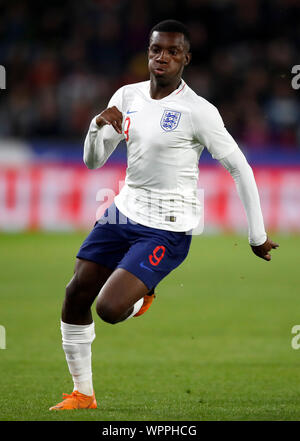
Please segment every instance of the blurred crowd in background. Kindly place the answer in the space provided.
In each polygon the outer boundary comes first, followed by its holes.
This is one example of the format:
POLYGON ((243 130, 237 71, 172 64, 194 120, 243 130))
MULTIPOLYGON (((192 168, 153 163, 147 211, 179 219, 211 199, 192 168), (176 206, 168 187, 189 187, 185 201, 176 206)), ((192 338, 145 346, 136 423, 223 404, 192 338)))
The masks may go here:
POLYGON ((196 92, 217 106, 230 133, 240 142, 251 148, 267 149, 270 144, 286 149, 300 149, 300 90, 294 90, 291 85, 291 70, 293 65, 300 64, 300 0, 294 0, 107 0, 34 2, 26 1, 0 1, 0 62, 6 69, 7 90, 0 92, 0 137, 40 138, 82 140, 92 117, 104 109, 115 90, 124 84, 148 80, 147 51, 150 29, 158 22, 171 17, 186 23, 191 35, 193 59, 190 66, 185 70, 184 79, 196 92))

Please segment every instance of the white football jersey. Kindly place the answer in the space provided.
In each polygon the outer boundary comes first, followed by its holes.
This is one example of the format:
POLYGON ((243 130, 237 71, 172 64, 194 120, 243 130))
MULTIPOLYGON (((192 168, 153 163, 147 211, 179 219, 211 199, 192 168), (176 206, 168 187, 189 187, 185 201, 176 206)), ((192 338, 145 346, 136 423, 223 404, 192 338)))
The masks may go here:
POLYGON ((90 132, 100 131, 105 152, 101 165, 105 162, 121 140, 125 139, 127 146, 127 166, 125 184, 115 199, 115 204, 121 212, 133 221, 149 227, 181 232, 191 230, 199 224, 202 208, 197 196, 198 161, 205 146, 214 158, 220 160, 234 151, 238 146, 226 129, 217 108, 206 100, 198 95, 182 80, 180 86, 169 95, 162 99, 152 99, 150 95, 150 81, 123 86, 111 98, 108 107, 116 106, 123 115, 123 134, 118 134, 110 125, 98 130, 94 118, 90 127, 90 132))

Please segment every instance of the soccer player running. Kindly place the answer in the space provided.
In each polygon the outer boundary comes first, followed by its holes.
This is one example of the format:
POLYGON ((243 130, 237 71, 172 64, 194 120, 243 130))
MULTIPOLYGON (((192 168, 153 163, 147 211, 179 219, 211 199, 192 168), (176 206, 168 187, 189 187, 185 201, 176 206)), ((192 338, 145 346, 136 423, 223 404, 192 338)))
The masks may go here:
POLYGON ((64 394, 64 400, 49 410, 59 410, 97 407, 92 380, 91 357, 91 345, 95 337, 91 306, 97 297, 96 311, 104 321, 113 324, 142 315, 150 306, 155 296, 154 291, 160 281, 186 259, 191 241, 191 231, 199 222, 200 204, 197 197, 198 162, 204 147, 231 173, 247 215, 250 246, 256 255, 267 261, 271 259, 270 250, 279 246, 268 238, 265 231, 258 193, 252 170, 237 144, 225 128, 221 117, 216 107, 195 93, 182 79, 183 69, 191 60, 189 35, 185 25, 173 20, 167 20, 158 24, 151 30, 148 54, 150 80, 121 87, 112 97, 107 108, 92 119, 84 144, 84 162, 89 169, 101 168, 122 139, 126 141, 128 161, 125 185, 83 243, 78 253, 73 277, 67 287, 61 315, 62 344, 74 385, 72 394, 64 394))

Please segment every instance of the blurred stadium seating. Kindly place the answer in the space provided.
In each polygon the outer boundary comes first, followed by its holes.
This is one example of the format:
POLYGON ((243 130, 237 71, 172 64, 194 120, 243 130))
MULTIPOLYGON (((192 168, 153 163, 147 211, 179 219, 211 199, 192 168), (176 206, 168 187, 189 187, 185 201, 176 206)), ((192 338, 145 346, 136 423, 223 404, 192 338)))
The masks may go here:
MULTIPOLYGON (((118 148, 107 165, 100 171, 89 171, 82 165, 82 149, 84 137, 91 118, 105 108, 110 97, 118 87, 124 84, 148 79, 146 53, 149 31, 154 24, 166 18, 174 18, 185 22, 191 32, 193 60, 183 76, 188 84, 200 95, 214 103, 219 109, 226 126, 248 157, 257 177, 267 228, 283 231, 300 231, 300 91, 291 88, 292 66, 299 64, 300 34, 300 4, 298 0, 187 0, 183 3, 176 0, 106 0, 75 2, 52 1, 48 4, 14 0, 0 3, 0 64, 6 68, 6 90, 0 90, 0 230, 6 230, 91 228, 101 201, 109 202, 124 178, 126 157, 125 145, 118 148)), ((200 161, 201 171, 199 185, 205 189, 206 232, 226 229, 244 230, 246 221, 231 178, 205 153, 200 161)))

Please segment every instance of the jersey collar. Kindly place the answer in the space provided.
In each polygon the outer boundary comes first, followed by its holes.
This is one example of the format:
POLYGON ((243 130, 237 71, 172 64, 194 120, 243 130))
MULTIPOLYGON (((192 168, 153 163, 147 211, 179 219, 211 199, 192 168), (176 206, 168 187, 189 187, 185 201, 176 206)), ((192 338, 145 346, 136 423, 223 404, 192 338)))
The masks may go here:
POLYGON ((178 95, 180 96, 187 88, 187 85, 183 79, 181 79, 181 81, 177 89, 176 89, 164 98, 158 100, 156 99, 151 98, 150 91, 150 81, 149 79, 148 86, 148 97, 149 97, 151 101, 155 101, 160 102, 167 100, 171 97, 178 95))

